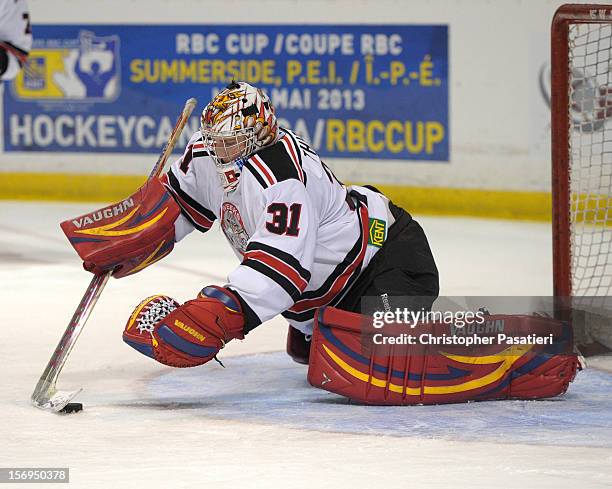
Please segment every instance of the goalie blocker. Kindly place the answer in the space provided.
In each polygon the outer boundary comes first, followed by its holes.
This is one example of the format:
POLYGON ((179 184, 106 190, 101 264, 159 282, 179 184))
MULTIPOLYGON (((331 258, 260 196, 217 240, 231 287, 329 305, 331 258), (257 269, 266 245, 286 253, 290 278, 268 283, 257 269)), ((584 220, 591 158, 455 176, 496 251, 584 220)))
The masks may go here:
POLYGON ((61 228, 80 257, 86 270, 96 274, 103 274, 112 270, 114 278, 120 278, 137 272, 161 259, 170 253, 174 247, 175 229, 174 224, 180 213, 180 208, 158 178, 152 178, 127 199, 112 205, 61 223, 61 228))
POLYGON ((328 307, 319 310, 315 322, 310 353, 308 380, 312 385, 366 404, 391 405, 436 404, 501 399, 534 399, 554 397, 565 392, 575 375, 578 365, 577 355, 573 351, 572 332, 568 323, 545 317, 524 315, 487 315, 486 320, 498 326, 495 332, 479 334, 481 345, 473 346, 436 343, 452 336, 451 325, 425 323, 412 329, 404 325, 386 326, 382 329, 373 329, 371 318, 354 313, 328 307), (388 337, 409 334, 417 340, 411 345, 381 345, 381 336, 375 342, 373 336, 382 332, 388 337), (542 338, 547 344, 522 344, 528 336, 542 338), (506 338, 518 338, 514 345, 499 341, 498 332, 502 331, 506 338), (429 345, 419 341, 420 334, 424 334, 429 345))

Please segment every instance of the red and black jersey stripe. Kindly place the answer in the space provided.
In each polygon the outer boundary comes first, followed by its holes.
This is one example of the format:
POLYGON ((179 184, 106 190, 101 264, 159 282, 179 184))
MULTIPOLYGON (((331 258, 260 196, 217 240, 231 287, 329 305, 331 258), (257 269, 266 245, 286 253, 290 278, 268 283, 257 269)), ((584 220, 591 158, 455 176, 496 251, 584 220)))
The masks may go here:
POLYGON ((306 174, 302 167, 302 157, 299 146, 291 134, 287 132, 275 144, 262 149, 250 157, 244 166, 253 175, 263 188, 267 188, 279 182, 291 179, 296 179, 306 185, 306 174))
POLYGON ((0 48, 6 51, 16 57, 19 63, 20 67, 23 67, 27 59, 29 52, 18 47, 12 43, 7 41, 0 41, 0 48))
POLYGON ((337 265, 322 285, 317 290, 304 292, 293 306, 282 314, 285 318, 301 322, 313 319, 315 311, 318 307, 336 304, 341 298, 344 291, 348 290, 360 274, 368 243, 368 226, 369 222, 367 208, 362 203, 358 208, 360 227, 360 236, 342 262, 337 265))
POLYGON ((186 174, 189 170, 190 165, 193 158, 193 146, 189 144, 186 151, 181 160, 179 167, 184 174, 186 174))
POLYGON ((216 217, 214 213, 200 204, 183 190, 182 190, 178 179, 171 169, 162 177, 162 181, 169 190, 181 208, 181 212, 194 227, 201 232, 206 232, 211 228, 216 217))
POLYGON ((311 276, 310 272, 300 265, 298 260, 290 254, 268 245, 257 242, 251 242, 247 247, 242 265, 249 267, 263 274, 281 286, 294 301, 298 299, 307 286, 311 276))
POLYGON ((278 182, 273 172, 263 160, 256 154, 248 159, 243 168, 246 168, 256 179, 263 188, 267 188, 277 183, 278 182))
POLYGON ((192 155, 195 159, 197 157, 209 156, 210 154, 202 139, 202 137, 195 142, 194 143, 192 149, 192 155))
POLYGON ((305 186, 307 182, 307 178, 306 174, 303 170, 303 166, 301 148, 300 148, 296 139, 290 132, 286 132, 280 141, 285 147, 287 151, 290 156, 299 177, 299 179, 305 186))
POLYGON ((188 173, 193 158, 210 156, 210 152, 206 149, 204 144, 201 138, 200 139, 188 145, 184 154, 181 160, 179 167, 184 174, 188 173))

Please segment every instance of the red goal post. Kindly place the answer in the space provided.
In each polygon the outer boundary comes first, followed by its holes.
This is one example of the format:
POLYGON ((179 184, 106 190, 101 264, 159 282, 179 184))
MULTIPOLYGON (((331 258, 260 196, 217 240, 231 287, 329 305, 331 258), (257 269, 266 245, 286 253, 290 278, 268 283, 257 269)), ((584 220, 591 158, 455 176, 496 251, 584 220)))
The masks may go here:
POLYGON ((553 285, 555 297, 586 296, 609 296, 612 289, 612 120, 612 5, 572 4, 559 7, 552 22, 551 49, 552 206, 553 214, 553 285))

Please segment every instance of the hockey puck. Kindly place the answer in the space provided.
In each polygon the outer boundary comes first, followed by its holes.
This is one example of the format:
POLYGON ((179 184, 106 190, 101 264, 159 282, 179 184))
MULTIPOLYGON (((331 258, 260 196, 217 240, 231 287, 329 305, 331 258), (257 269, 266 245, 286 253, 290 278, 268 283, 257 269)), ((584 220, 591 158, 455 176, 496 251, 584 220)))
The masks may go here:
POLYGON ((83 407, 83 403, 69 403, 58 412, 67 414, 72 413, 76 413, 82 411, 83 407))

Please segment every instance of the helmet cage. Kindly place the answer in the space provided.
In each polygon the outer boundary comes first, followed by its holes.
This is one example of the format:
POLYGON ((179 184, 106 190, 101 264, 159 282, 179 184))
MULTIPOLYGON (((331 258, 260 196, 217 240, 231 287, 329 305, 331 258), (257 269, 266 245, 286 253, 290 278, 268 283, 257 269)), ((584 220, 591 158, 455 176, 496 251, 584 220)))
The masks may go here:
POLYGON ((253 127, 244 128, 235 130, 215 132, 202 127, 201 132, 204 144, 210 151, 217 168, 222 169, 226 166, 231 164, 236 160, 249 156, 257 150, 256 143, 257 140, 255 131, 253 127))

